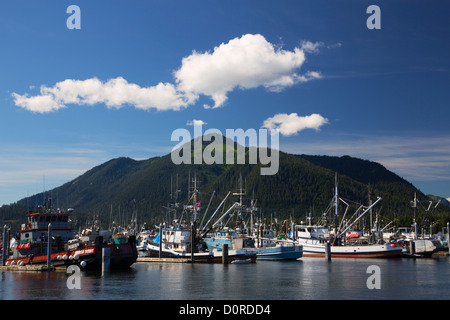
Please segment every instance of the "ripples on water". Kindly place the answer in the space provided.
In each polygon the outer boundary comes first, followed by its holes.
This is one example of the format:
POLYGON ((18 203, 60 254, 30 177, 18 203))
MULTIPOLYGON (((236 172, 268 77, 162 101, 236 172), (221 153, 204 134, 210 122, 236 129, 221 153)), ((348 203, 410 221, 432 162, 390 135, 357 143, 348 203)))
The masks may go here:
POLYGON ((0 299, 5 300, 67 299, 104 300, 130 299, 135 300, 280 300, 371 299, 393 300, 408 299, 448 300, 450 296, 450 261, 448 257, 443 258, 423 259, 334 259, 330 262, 317 258, 303 258, 297 261, 278 262, 274 261, 261 261, 255 264, 228 265, 186 264, 176 264, 136 263, 130 270, 110 273, 104 276, 99 273, 82 272, 81 289, 68 289, 66 284, 68 275, 63 272, 44 273, 20 272, 0 272, 0 299), (371 265, 380 266, 381 276, 381 289, 368 290, 366 283, 369 276, 366 269, 371 265))

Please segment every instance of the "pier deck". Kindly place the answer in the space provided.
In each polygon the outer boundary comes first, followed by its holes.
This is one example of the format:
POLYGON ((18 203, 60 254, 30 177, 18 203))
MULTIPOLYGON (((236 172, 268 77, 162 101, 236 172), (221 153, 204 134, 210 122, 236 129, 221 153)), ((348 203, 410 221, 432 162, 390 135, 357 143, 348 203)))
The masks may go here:
POLYGON ((1 266, 0 264, 0 271, 20 271, 24 272, 29 271, 47 271, 47 266, 41 265, 31 265, 17 266, 19 265, 1 266))
POLYGON ((148 257, 138 257, 136 262, 143 262, 162 263, 187 263, 191 262, 190 259, 181 258, 177 259, 178 258, 168 258, 148 257))

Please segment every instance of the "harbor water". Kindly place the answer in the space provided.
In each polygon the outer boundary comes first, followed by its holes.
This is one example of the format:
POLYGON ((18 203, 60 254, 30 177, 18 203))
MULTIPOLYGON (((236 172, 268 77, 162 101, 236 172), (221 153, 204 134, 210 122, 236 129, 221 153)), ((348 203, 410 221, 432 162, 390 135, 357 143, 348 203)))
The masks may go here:
POLYGON ((117 300, 121 299, 132 300, 338 300, 366 299, 371 300, 448 300, 450 296, 450 257, 423 259, 334 259, 330 261, 318 258, 305 258, 295 261, 260 261, 254 264, 236 264, 232 265, 175 263, 135 263, 130 270, 112 272, 103 275, 98 272, 80 272, 79 288, 69 288, 68 281, 71 275, 62 271, 56 272, 21 272, 1 271, 0 280, 0 299, 5 300, 117 300), (378 288, 369 288, 374 276, 378 277, 373 281, 378 281, 378 288), (372 273, 372 265, 378 267, 378 273, 372 273))

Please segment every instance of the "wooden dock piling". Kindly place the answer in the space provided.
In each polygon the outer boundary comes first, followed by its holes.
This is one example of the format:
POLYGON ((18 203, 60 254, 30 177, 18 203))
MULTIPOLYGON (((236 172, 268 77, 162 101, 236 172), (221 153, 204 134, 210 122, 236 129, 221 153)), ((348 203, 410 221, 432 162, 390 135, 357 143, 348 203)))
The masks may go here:
POLYGON ((8 249, 9 245, 7 227, 5 224, 3 229, 2 246, 2 266, 5 266, 5 263, 8 256, 8 249))
POLYGON ((102 274, 108 273, 110 270, 110 248, 102 248, 102 274))
POLYGON ((48 229, 47 254, 47 271, 50 272, 51 270, 51 236, 52 226, 50 222, 48 225, 48 229))
POLYGON ((331 261, 331 245, 329 241, 328 240, 325 246, 325 258, 327 261, 331 261))
POLYGON ((450 223, 448 221, 447 223, 447 242, 448 252, 450 255, 450 231, 449 227, 450 223))
POLYGON ((191 252, 191 262, 193 263, 195 262, 194 255, 195 250, 195 246, 196 224, 197 223, 193 222, 191 224, 191 236, 190 234, 191 242, 190 250, 191 252))
POLYGON ((223 244, 222 251, 222 264, 228 264, 228 244, 223 244))
POLYGON ((159 257, 161 260, 162 256, 162 244, 163 238, 162 225, 160 222, 159 227, 159 257))

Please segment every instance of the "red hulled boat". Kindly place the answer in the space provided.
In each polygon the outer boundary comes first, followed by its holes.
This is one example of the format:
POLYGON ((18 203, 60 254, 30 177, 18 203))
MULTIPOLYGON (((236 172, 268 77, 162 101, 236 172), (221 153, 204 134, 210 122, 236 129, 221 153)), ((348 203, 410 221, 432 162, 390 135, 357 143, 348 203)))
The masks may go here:
POLYGON ((135 236, 127 236, 120 234, 110 237, 105 233, 95 230, 84 231, 79 237, 74 238, 70 217, 73 210, 54 212, 45 207, 40 207, 39 211, 27 214, 27 223, 21 225, 20 240, 11 239, 9 247, 12 251, 6 259, 5 265, 47 264, 48 254, 48 247, 50 247, 51 267, 66 266, 77 264, 82 270, 101 270, 102 264, 102 248, 110 248, 110 269, 122 269, 130 267, 137 259, 136 241, 135 236), (50 246, 48 246, 49 234, 50 236, 50 246))

